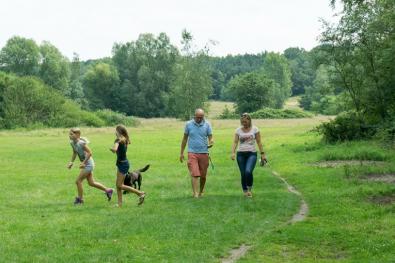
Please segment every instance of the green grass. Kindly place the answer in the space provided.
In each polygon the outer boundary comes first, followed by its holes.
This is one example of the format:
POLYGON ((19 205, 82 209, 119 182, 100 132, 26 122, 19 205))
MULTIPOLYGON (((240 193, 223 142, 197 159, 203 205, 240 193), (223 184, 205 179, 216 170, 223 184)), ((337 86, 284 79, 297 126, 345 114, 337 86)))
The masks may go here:
MULTIPOLYGON (((254 175, 254 199, 245 199, 241 193, 237 165, 229 159, 234 129, 238 126, 238 120, 212 120, 215 144, 211 154, 216 169, 210 169, 205 197, 197 200, 191 198, 191 188, 186 166, 178 162, 179 150, 184 123, 168 119, 143 120, 140 127, 130 129, 132 141, 128 154, 134 170, 150 162, 151 168, 144 174, 143 189, 149 194, 143 207, 136 207, 137 196, 127 195, 123 209, 115 208, 116 198, 108 204, 102 192, 84 185, 86 204, 75 208, 72 203, 76 193, 74 182, 78 169, 69 171, 65 167, 71 155, 66 130, 56 129, 0 132, 0 179, 1 183, 0 252, 2 262, 218 262, 232 248, 244 243, 254 246, 241 262, 395 262, 394 205, 378 205, 367 201, 370 196, 395 192, 393 185, 363 181, 358 178, 367 172, 395 172, 395 152, 381 149, 377 144, 360 142, 334 145, 324 145, 315 134, 308 132, 321 118, 292 120, 257 120, 253 123, 260 128, 270 163, 270 168, 257 167, 254 175), (337 168, 312 167, 311 163, 330 159, 330 155, 340 159, 369 158, 384 160, 386 165, 382 167, 365 167, 337 168), (310 208, 310 213, 305 221, 292 225, 285 224, 299 208, 299 198, 287 192, 282 182, 271 175, 271 169, 276 170, 302 193, 310 208)), ((83 135, 90 139, 96 165, 95 179, 114 188, 115 178, 115 156, 108 150, 114 139, 114 128, 83 129, 83 135)))
POLYGON ((209 101, 210 107, 209 105, 209 110, 207 116, 210 119, 218 119, 223 112, 226 106, 229 110, 234 111, 234 104, 233 102, 215 101, 209 101))

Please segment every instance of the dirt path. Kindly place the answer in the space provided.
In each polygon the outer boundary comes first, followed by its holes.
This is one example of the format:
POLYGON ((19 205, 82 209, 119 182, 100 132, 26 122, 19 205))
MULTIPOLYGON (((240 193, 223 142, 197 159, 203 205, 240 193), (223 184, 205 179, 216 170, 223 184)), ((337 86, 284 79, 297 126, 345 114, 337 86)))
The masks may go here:
MULTIPOLYGON (((281 180, 285 185, 286 186, 288 191, 299 196, 301 199, 300 207, 298 212, 292 216, 292 218, 286 223, 290 224, 293 224, 297 222, 303 221, 307 215, 309 210, 308 206, 303 197, 301 193, 298 191, 276 172, 272 170, 272 174, 281 180)), ((233 249, 229 251, 230 256, 221 260, 222 263, 231 263, 235 262, 246 254, 252 247, 253 246, 249 245, 242 244, 241 246, 233 249)))

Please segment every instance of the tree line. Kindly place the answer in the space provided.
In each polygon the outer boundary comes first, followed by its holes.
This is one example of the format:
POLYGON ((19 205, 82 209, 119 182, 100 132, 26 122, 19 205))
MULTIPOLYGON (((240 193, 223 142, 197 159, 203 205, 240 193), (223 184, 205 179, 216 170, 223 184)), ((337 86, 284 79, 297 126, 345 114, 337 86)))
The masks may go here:
MULTIPOLYGON (((191 33, 184 30, 182 34, 182 48, 178 49, 164 32, 157 36, 142 33, 136 41, 114 44, 111 57, 94 60, 80 61, 76 53, 70 62, 55 46, 45 41, 38 46, 33 40, 17 36, 9 39, 0 52, 0 69, 3 73, 0 80, 0 127, 11 112, 19 109, 12 107, 11 92, 16 92, 16 87, 28 79, 30 84, 24 86, 45 85, 47 89, 61 95, 68 104, 72 104, 84 111, 95 112, 105 109, 130 116, 151 117, 173 117, 188 119, 197 107, 206 108, 208 99, 231 101, 236 103, 236 113, 257 111, 263 108, 281 109, 288 96, 300 96, 300 105, 306 110, 318 113, 334 115, 344 112, 337 120, 343 123, 357 123, 357 133, 352 127, 338 131, 333 127, 344 127, 335 122, 322 127, 324 133, 338 135, 344 133, 346 138, 361 134, 375 134, 375 127, 384 126, 391 130, 394 125, 395 98, 394 85, 395 68, 394 55, 395 2, 387 0, 361 1, 353 0, 331 1, 331 5, 342 4, 343 9, 338 15, 341 19, 334 25, 323 21, 323 31, 320 37, 320 44, 309 51, 296 47, 290 47, 282 53, 268 52, 220 57, 210 56, 207 48, 195 50, 191 33)), ((36 98, 44 98, 44 95, 30 94, 30 102, 36 98)))
POLYGON ((76 53, 70 62, 55 46, 46 41, 38 45, 34 40, 16 36, 8 40, 0 52, 0 71, 20 77, 35 77, 46 85, 79 105, 82 109, 92 111, 108 109, 129 115, 145 117, 159 117, 170 116, 187 119, 196 107, 205 108, 208 99, 235 101, 240 111, 248 111, 257 110, 263 106, 281 108, 284 100, 292 94, 299 94, 303 92, 303 88, 310 79, 299 75, 314 72, 309 68, 306 73, 303 69, 312 64, 307 61, 307 51, 297 48, 290 48, 282 54, 270 52, 221 57, 209 57, 209 49, 193 50, 193 36, 185 30, 182 34, 182 50, 175 47, 164 32, 157 36, 142 33, 136 41, 114 44, 111 57, 94 60, 81 61, 76 53), (244 93, 244 88, 261 98, 256 102, 250 104, 255 107, 244 108, 246 98, 238 96, 244 93), (259 84, 256 86, 245 87, 243 78, 255 80, 246 82, 259 84))

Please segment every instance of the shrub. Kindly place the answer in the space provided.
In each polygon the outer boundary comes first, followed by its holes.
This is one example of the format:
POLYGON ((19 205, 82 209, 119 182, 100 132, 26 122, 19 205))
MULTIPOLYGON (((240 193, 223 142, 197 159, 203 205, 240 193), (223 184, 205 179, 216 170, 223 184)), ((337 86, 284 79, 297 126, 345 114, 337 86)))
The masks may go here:
POLYGON ((2 128, 8 128, 27 127, 41 123, 45 126, 49 126, 56 116, 62 112, 61 105, 65 102, 65 98, 60 94, 44 85, 41 80, 31 77, 18 77, 11 75, 6 76, 2 75, 0 77, 4 77, 2 84, 5 84, 2 88, 2 101, 1 108, 2 120, 0 124, 2 128))
POLYGON ((376 131, 376 127, 368 125, 360 115, 355 112, 345 112, 340 114, 334 119, 326 123, 319 125, 316 129, 319 133, 323 135, 324 140, 331 143, 341 141, 347 141, 361 139, 369 138, 373 136, 376 131))
POLYGON ((47 126, 54 127, 68 127, 85 126, 100 127, 106 125, 105 121, 99 117, 95 115, 95 113, 82 110, 79 105, 74 102, 70 100, 66 100, 64 104, 61 105, 62 110, 61 114, 57 114, 55 120, 47 126))
POLYGON ((240 116, 233 111, 231 111, 225 104, 225 107, 223 111, 219 117, 221 119, 238 119, 240 116))
POLYGON ((99 110, 95 112, 96 115, 104 121, 107 126, 113 126, 118 124, 122 124, 126 126, 136 126, 140 123, 139 122, 138 120, 130 116, 126 116, 125 114, 112 111, 108 109, 103 109, 105 110, 99 110))
POLYGON ((90 112, 81 109, 80 105, 73 101, 66 98, 59 92, 47 86, 39 79, 32 77, 18 77, 13 75, 0 72, 0 128, 11 129, 21 127, 25 128, 44 127, 62 127, 91 126, 95 127, 110 126, 121 123, 130 126, 135 126, 139 123, 135 119, 126 116, 120 113, 113 112, 109 110, 104 110, 97 112, 90 112))
MULTIPOLYGON (((264 108, 250 114, 252 118, 257 119, 282 119, 303 118, 309 118, 313 116, 313 114, 301 110, 293 109, 278 109, 268 108, 264 108)), ((239 115, 235 113, 230 111, 226 106, 223 112, 220 117, 220 119, 237 119, 241 117, 239 115)))

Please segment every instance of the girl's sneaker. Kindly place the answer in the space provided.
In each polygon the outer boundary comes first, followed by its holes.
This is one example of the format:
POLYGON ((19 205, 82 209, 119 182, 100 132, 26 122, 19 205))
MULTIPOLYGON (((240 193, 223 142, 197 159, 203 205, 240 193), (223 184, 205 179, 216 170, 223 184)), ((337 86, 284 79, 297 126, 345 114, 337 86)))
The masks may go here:
POLYGON ((74 205, 79 205, 84 203, 84 201, 78 197, 76 197, 74 203, 74 205))
POLYGON ((139 200, 138 204, 139 206, 143 204, 144 202, 145 197, 146 193, 143 193, 140 197, 139 195, 139 200))
POLYGON ((105 192, 107 193, 105 193, 108 199, 108 201, 110 201, 112 197, 113 191, 113 189, 110 189, 105 192))

